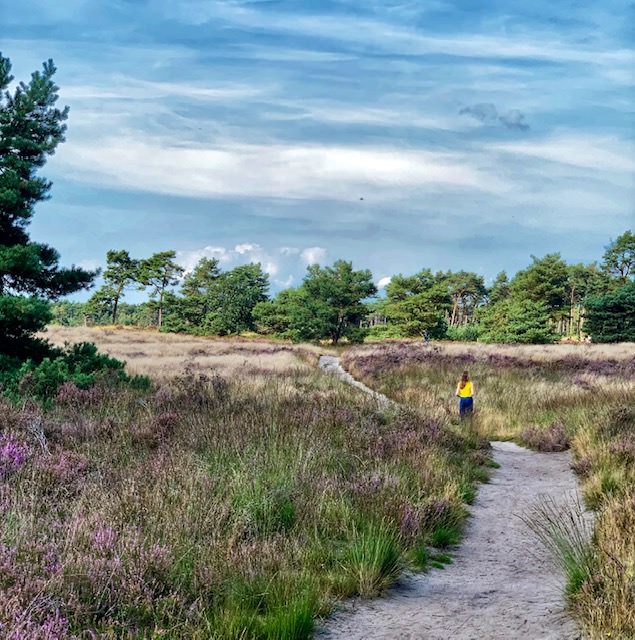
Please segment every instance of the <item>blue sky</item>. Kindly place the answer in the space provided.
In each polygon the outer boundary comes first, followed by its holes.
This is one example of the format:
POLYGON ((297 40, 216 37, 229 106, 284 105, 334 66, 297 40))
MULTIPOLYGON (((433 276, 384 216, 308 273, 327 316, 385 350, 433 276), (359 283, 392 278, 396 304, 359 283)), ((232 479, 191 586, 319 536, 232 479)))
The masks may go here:
POLYGON ((172 248, 187 268, 204 256, 217 256, 225 269, 247 261, 259 261, 270 274, 273 290, 300 283, 308 263, 347 258, 358 268, 370 268, 377 283, 396 273, 413 273, 422 268, 475 270, 490 279, 503 268, 511 274, 530 263, 530 256, 559 251, 570 262, 599 260, 608 241, 635 225, 635 4, 629 1, 534 0, 525 3, 425 0, 111 0, 105 3, 86 0, 0 0, 1 51, 12 59, 17 79, 25 78, 47 58, 56 60, 62 102, 71 106, 67 140, 43 171, 54 183, 51 201, 39 206, 31 228, 32 236, 58 247, 66 264, 103 266, 106 250, 124 248, 137 257, 172 248))

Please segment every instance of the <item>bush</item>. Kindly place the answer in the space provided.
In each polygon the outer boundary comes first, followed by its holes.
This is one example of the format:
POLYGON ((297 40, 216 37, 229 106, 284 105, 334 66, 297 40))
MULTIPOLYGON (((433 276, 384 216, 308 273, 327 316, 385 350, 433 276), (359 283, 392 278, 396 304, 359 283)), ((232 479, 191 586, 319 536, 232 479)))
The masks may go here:
POLYGON ((453 327, 448 327, 446 334, 446 339, 453 341, 463 341, 472 342, 477 341, 480 335, 479 325, 471 324, 469 325, 465 325, 453 327))
POLYGON ((17 360, 5 358, 0 364, 0 384, 6 395, 13 398, 26 397, 47 401, 54 397, 62 385, 68 382, 80 389, 88 389, 98 384, 108 385, 129 384, 134 388, 147 391, 151 385, 150 380, 143 376, 129 376, 124 372, 125 363, 109 356, 98 352, 97 347, 91 343, 85 342, 73 345, 65 350, 51 350, 51 355, 38 362, 28 360, 20 365, 17 360))
POLYGON ((383 325, 376 325, 369 328, 367 336, 370 340, 399 339, 406 337, 402 327, 398 325, 387 324, 383 325))
POLYGON ((357 593, 365 598, 375 596, 392 583, 399 574, 402 567, 401 551, 398 540, 398 536, 394 529, 388 523, 383 522, 376 525, 370 525, 362 531, 358 531, 347 556, 344 561, 344 566, 354 580, 357 593))

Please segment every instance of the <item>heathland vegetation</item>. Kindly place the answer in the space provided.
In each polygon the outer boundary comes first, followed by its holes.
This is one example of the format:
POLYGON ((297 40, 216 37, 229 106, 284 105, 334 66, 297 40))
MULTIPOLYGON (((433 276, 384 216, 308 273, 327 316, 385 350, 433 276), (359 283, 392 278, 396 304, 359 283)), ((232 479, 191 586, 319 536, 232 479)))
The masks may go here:
POLYGON ((482 345, 427 346, 408 342, 353 347, 343 355, 349 371, 401 403, 382 407, 315 370, 317 347, 280 342, 87 328, 74 338, 59 327, 43 335, 54 314, 61 323, 128 322, 191 334, 228 335, 251 330, 296 341, 360 342, 366 336, 478 337, 488 341, 545 342, 588 328, 596 341, 633 339, 633 235, 629 230, 608 246, 600 265, 566 265, 557 253, 537 260, 510 280, 502 274, 488 290, 479 276, 465 272, 394 277, 383 298, 369 304, 376 291, 370 271, 355 271, 349 261, 310 267, 302 285, 269 299, 268 278, 259 265, 245 265, 224 273, 209 259, 185 275, 170 250, 137 261, 125 251, 109 251, 103 286, 87 304, 49 302, 90 286, 96 273, 59 267, 55 249, 31 241, 26 230, 38 203, 48 196, 51 184, 36 174, 64 137, 67 109, 58 109, 52 61, 10 93, 10 61, 0 56, 0 415, 0 637, 16 640, 62 640, 74 638, 308 638, 316 617, 327 613, 339 597, 377 594, 406 567, 442 566, 448 559, 443 550, 458 541, 467 509, 490 466, 487 437, 515 438, 544 451, 572 447, 588 505, 597 511, 596 535, 577 553, 564 552, 571 606, 594 637, 634 637, 632 529, 635 525, 633 352, 627 347, 578 346, 572 355, 561 355, 559 346, 500 350, 482 345), (453 390, 457 371, 468 365, 479 384, 478 413, 469 425, 458 425, 446 395, 453 390), (121 298, 130 286, 150 288, 151 303, 125 306, 121 298))
MULTIPOLYGON (((0 455, 2 495, 0 625, 8 638, 69 638, 90 630, 98 637, 308 638, 317 615, 327 613, 337 597, 377 594, 407 566, 423 568, 447 561, 444 548, 457 541, 478 481, 487 477, 487 441, 451 428, 446 415, 403 408, 383 408, 314 369, 316 355, 311 350, 282 345, 188 339, 192 358, 230 358, 224 376, 205 374, 185 357, 179 370, 164 349, 172 337, 145 333, 145 342, 125 331, 101 337, 114 354, 123 344, 154 355, 157 379, 150 391, 100 384, 84 390, 67 381, 47 405, 3 402, 0 455)), ((143 372, 152 373, 148 360, 143 372)))
POLYGON ((581 482, 586 506, 596 512, 595 532, 591 540, 584 539, 575 528, 575 514, 554 512, 548 504, 536 511, 538 529, 555 545, 567 574, 566 592, 572 609, 591 638, 635 638, 635 593, 634 589, 635 553, 632 538, 635 516, 635 351, 634 345, 521 347, 454 346, 430 347, 397 342, 388 344, 353 347, 344 353, 344 364, 355 377, 392 398, 422 411, 451 412, 449 393, 459 371, 467 367, 478 384, 478 410, 474 418, 474 431, 498 439, 513 439, 541 451, 560 451, 571 448, 573 453, 573 468, 581 482))

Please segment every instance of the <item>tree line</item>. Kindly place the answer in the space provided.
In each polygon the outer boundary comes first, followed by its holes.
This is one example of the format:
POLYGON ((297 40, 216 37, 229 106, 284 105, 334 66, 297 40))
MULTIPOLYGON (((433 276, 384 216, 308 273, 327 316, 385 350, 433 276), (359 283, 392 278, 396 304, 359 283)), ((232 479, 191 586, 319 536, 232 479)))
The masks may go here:
POLYGON ((269 279, 260 264, 245 264, 223 272, 215 258, 203 258, 188 274, 177 264, 175 251, 158 252, 146 259, 133 259, 126 250, 108 251, 103 286, 85 303, 62 303, 53 308, 56 320, 63 324, 124 324, 155 326, 164 331, 209 335, 232 335, 249 331, 294 340, 322 340, 358 342, 369 336, 375 338, 407 338, 425 336, 438 339, 479 340, 490 342, 549 343, 563 337, 590 335, 597 341, 633 340, 635 253, 635 236, 629 229, 607 246, 600 262, 567 264, 558 252, 532 258, 530 264, 510 278, 501 271, 489 287, 481 275, 468 271, 435 272, 427 268, 411 275, 396 274, 379 297, 370 270, 355 270, 349 261, 337 260, 330 266, 310 265, 300 286, 269 296, 269 279), (125 291, 150 288, 148 303, 123 306, 124 318, 120 318, 125 291))
POLYGON ((75 267, 61 268, 59 252, 47 244, 32 241, 27 231, 37 204, 49 198, 52 183, 38 173, 65 137, 68 108, 57 108, 58 92, 51 59, 27 81, 12 87, 11 61, 0 54, 0 376, 41 363, 58 382, 70 371, 80 381, 102 369, 118 369, 115 364, 101 359, 90 348, 63 354, 37 335, 54 319, 63 323, 127 322, 155 326, 162 330, 226 336, 248 331, 295 340, 361 341, 366 337, 409 337, 428 334, 432 338, 473 339, 507 342, 550 342, 562 335, 580 335, 584 331, 600 341, 635 340, 635 237, 629 229, 608 245, 600 263, 567 265, 557 252, 537 259, 510 279, 502 272, 488 288, 482 276, 472 272, 436 272, 426 269, 411 275, 396 274, 380 298, 370 270, 354 270, 351 262, 339 259, 329 266, 310 265, 301 284, 269 297, 269 279, 260 264, 247 264, 222 272, 217 260, 205 258, 186 274, 173 251, 164 251, 138 260, 124 250, 108 251, 103 284, 86 303, 58 302, 63 297, 91 287, 98 273, 75 267), (123 302, 126 292, 136 287, 149 291, 149 302, 132 306, 123 302))

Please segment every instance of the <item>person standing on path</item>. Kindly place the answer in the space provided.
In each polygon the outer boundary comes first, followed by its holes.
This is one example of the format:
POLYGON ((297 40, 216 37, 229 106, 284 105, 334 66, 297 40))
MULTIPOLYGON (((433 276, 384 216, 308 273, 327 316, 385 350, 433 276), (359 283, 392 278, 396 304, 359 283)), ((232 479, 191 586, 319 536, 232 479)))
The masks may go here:
POLYGON ((473 400, 475 391, 473 382, 470 380, 468 372, 464 371, 461 378, 457 384, 456 395, 459 399, 459 412, 461 419, 471 417, 473 413, 474 404, 473 400))

